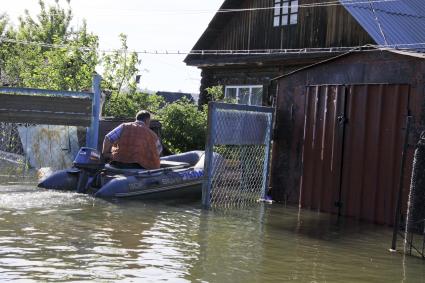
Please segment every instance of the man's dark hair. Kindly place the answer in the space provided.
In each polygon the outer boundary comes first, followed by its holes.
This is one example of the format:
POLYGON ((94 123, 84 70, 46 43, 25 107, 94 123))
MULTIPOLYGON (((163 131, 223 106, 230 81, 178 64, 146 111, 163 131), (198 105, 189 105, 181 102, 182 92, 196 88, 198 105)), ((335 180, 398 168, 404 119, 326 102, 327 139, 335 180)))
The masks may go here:
POLYGON ((145 110, 143 110, 139 111, 136 115, 136 119, 137 121, 141 121, 145 122, 148 118, 149 120, 151 116, 149 112, 145 110))

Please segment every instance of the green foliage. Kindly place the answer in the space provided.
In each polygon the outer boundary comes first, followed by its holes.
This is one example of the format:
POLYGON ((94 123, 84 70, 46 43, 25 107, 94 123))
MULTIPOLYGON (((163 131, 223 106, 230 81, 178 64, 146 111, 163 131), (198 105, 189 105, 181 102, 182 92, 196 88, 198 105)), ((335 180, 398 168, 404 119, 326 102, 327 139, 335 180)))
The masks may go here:
POLYGON ((205 89, 210 99, 210 101, 219 101, 227 103, 231 103, 236 104, 237 102, 237 100, 233 98, 226 98, 223 90, 224 90, 223 86, 221 85, 217 85, 215 86, 209 87, 205 89))
POLYGON ((218 85, 216 86, 209 87, 205 89, 207 92, 208 96, 209 96, 211 101, 220 101, 224 99, 223 85, 218 85))
POLYGON ((144 109, 154 113, 158 111, 160 105, 163 101, 163 98, 155 95, 151 95, 144 93, 138 92, 135 78, 140 64, 137 53, 128 51, 127 40, 127 35, 120 34, 121 47, 110 54, 104 54, 102 61, 104 71, 103 76, 102 89, 107 90, 111 92, 111 96, 107 98, 104 106, 103 115, 108 116, 127 118, 133 118, 139 110, 144 109))
MULTIPOLYGON (((95 68, 100 63, 98 51, 98 37, 87 30, 87 26, 85 22, 76 29, 71 27, 72 13, 71 8, 63 9, 58 0, 52 6, 46 6, 45 1, 39 0, 40 12, 37 16, 32 17, 27 10, 24 15, 19 18, 19 25, 15 28, 10 25, 7 15, 0 15, 0 36, 5 38, 0 44, 0 82, 13 86, 80 91, 90 89, 95 68), (27 44, 33 41, 40 44, 27 44)), ((140 63, 137 53, 130 52, 127 45, 127 36, 121 33, 120 37, 121 47, 111 53, 104 54, 101 61, 103 72, 102 89, 111 93, 104 105, 103 115, 124 118, 133 118, 138 110, 145 109, 158 114, 157 118, 162 122, 164 143, 168 146, 171 151, 178 152, 204 148, 205 140, 207 115, 206 108, 199 110, 197 106, 185 99, 159 109, 164 103, 163 97, 138 92, 135 79, 140 63)), ((223 98, 223 89, 220 85, 211 89, 213 97, 217 100, 223 98)))
POLYGON ((77 31, 69 26, 72 19, 72 10, 60 8, 59 0, 55 0, 55 5, 46 7, 45 2, 40 0, 40 12, 34 19, 27 10, 24 16, 19 18, 19 25, 16 29, 8 26, 6 17, 0 18, 0 33, 8 39, 25 42, 39 42, 47 45, 20 44, 4 41, 0 46, 0 69, 2 69, 4 82, 14 86, 42 88, 79 91, 91 88, 92 75, 98 62, 98 55, 96 50, 98 46, 98 37, 87 31, 86 22, 77 31), (61 48, 50 48, 49 44, 61 46, 61 48))
POLYGON ((138 92, 131 93, 125 94, 121 93, 113 92, 111 96, 105 104, 104 109, 103 116, 109 116, 123 118, 134 118, 137 112, 142 109, 148 110, 152 113, 156 113, 163 102, 163 98, 154 94, 150 94, 138 92))
POLYGON ((185 98, 184 98, 174 103, 168 104, 160 110, 157 117, 162 124, 162 136, 164 144, 172 151, 176 153, 205 148, 205 142, 207 122, 207 113, 206 109, 198 110, 198 107, 194 104, 190 102, 185 98))
POLYGON ((138 58, 138 54, 134 52, 129 52, 127 44, 127 37, 124 33, 119 35, 121 44, 121 48, 112 52, 111 54, 104 54, 102 60, 104 70, 103 75, 103 83, 102 88, 108 90, 118 93, 126 92, 132 94, 136 92, 137 88, 135 77, 138 71, 138 66, 140 65, 140 61, 138 58))

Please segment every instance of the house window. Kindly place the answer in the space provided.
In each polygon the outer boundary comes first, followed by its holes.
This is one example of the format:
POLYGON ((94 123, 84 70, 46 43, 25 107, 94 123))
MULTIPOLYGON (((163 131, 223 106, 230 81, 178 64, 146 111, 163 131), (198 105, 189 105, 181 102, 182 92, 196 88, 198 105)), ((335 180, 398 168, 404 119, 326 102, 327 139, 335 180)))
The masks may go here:
POLYGON ((225 86, 225 100, 231 103, 243 104, 254 105, 262 105, 263 89, 263 85, 245 85, 241 86, 225 86))
POLYGON ((290 25, 297 24, 298 14, 298 0, 274 0, 274 21, 273 23, 274 27, 285 26, 290 25))

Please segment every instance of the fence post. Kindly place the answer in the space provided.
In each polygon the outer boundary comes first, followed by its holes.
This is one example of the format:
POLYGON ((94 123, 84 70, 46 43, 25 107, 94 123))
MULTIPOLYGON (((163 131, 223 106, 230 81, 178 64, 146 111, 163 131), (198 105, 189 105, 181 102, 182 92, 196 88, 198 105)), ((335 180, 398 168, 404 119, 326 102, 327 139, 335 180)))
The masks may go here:
POLYGON ((397 237, 398 232, 400 229, 401 211, 402 207, 403 189, 404 180, 404 176, 406 157, 408 146, 408 141, 412 116, 407 116, 406 119, 405 129, 404 142, 402 153, 400 172, 399 189, 397 197, 396 205, 396 209, 394 215, 393 237, 392 238, 391 251, 396 251, 397 237))
POLYGON ((405 231, 405 253, 407 249, 406 244, 409 244, 409 253, 411 254, 412 249, 416 250, 425 259, 425 235, 424 231, 425 227, 425 178, 423 173, 425 166, 425 132, 422 133, 415 149, 412 171, 410 188, 408 202, 405 231), (424 238, 422 247, 422 251, 414 246, 413 238, 414 234, 420 235, 420 234, 424 233, 424 238))
POLYGON ((97 74, 96 73, 93 77, 92 88, 93 95, 92 104, 92 110, 91 125, 87 133, 86 146, 92 148, 97 148, 98 140, 99 125, 100 109, 100 104, 101 89, 100 85, 101 81, 101 76, 97 74))
POLYGON ((215 122, 214 112, 216 108, 216 104, 211 102, 208 105, 208 124, 206 146, 205 150, 204 179, 202 191, 202 204, 204 208, 210 208, 211 202, 211 178, 213 167, 213 150, 215 130, 215 122))
POLYGON ((271 139, 273 128, 273 116, 272 116, 269 121, 270 125, 270 129, 267 133, 265 137, 265 156, 263 168, 263 181, 262 188, 263 186, 262 198, 265 200, 267 197, 268 187, 269 183, 270 163, 271 139))

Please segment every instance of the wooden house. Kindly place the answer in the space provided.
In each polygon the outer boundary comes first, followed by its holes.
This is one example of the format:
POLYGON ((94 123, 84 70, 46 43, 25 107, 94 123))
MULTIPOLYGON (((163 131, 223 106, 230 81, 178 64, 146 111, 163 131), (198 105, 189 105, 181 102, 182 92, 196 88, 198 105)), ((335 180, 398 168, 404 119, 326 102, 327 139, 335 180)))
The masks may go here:
POLYGON ((278 90, 276 108, 276 133, 273 146, 272 191, 274 199, 297 204, 301 207, 334 213, 383 224, 393 224, 400 191, 402 207, 407 208, 414 147, 425 124, 424 87, 425 55, 425 2, 417 0, 393 1, 370 1, 345 6, 380 47, 362 52, 356 49, 323 62, 300 69, 275 78, 278 90))
POLYGON ((222 5, 203 34, 193 48, 193 54, 188 55, 185 59, 186 65, 199 67, 202 71, 200 104, 207 102, 208 98, 205 89, 209 86, 224 85, 226 96, 237 98, 242 103, 260 104, 266 105, 270 104, 275 96, 275 86, 270 85, 271 79, 278 76, 311 64, 322 61, 341 52, 348 51, 343 47, 358 46, 377 43, 343 5, 320 5, 325 0, 226 0, 222 5), (229 51, 215 55, 213 51, 225 51, 229 51), (315 52, 306 52, 300 49, 315 50, 315 52), (228 9, 239 9, 231 13, 228 9), (321 48, 336 47, 331 50, 321 48), (202 54, 202 50, 211 52, 202 54), (293 50, 286 54, 284 50, 293 50), (300 48, 299 52, 293 51, 300 48), (270 49, 269 53, 263 52, 270 49))
POLYGON ((276 122, 273 146, 272 183, 272 195, 274 200, 296 204, 302 207, 354 217, 383 224, 393 224, 397 191, 403 187, 405 205, 412 165, 413 148, 419 133, 425 126, 424 78, 425 64, 425 4, 423 0, 384 1, 372 0, 340 0, 336 2, 313 0, 226 0, 184 62, 202 69, 201 103, 208 100, 204 88, 223 84, 227 97, 237 97, 239 103, 251 102, 256 90, 261 93, 262 104, 273 104, 276 108, 276 122), (404 142, 408 117, 413 121, 408 134, 408 143, 404 142), (407 145, 405 167, 402 171, 402 150, 407 145))

